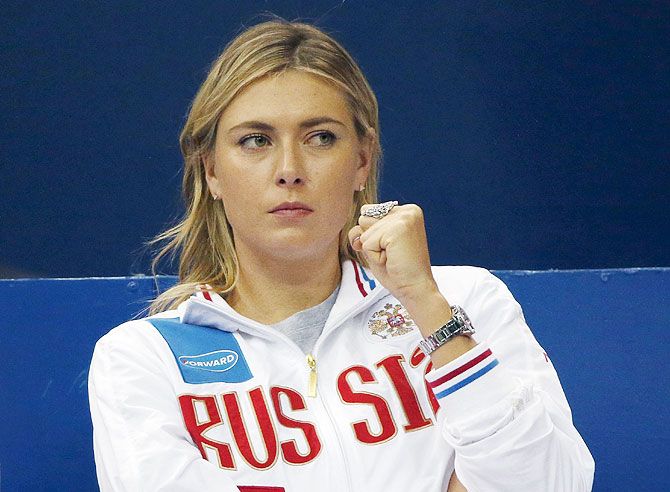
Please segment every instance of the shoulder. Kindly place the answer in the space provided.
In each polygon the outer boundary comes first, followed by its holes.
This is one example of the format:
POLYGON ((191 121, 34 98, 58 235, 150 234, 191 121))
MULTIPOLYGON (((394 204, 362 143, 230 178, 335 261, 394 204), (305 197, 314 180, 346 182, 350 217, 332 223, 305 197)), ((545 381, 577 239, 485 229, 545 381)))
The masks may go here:
POLYGON ((177 310, 170 310, 161 313, 143 318, 131 320, 125 322, 113 328, 99 339, 96 344, 94 352, 94 358, 102 353, 116 352, 119 353, 139 353, 143 352, 156 351, 162 339, 152 324, 150 320, 177 318, 179 315, 177 310))
POLYGON ((90 398, 109 397, 113 394, 124 395, 136 388, 172 388, 174 377, 173 373, 174 359, 169 347, 151 321, 158 318, 177 318, 177 311, 167 311, 158 315, 128 321, 115 327, 97 341, 93 352, 89 369, 89 391, 96 396, 90 398), (160 386, 168 383, 167 387, 160 386))

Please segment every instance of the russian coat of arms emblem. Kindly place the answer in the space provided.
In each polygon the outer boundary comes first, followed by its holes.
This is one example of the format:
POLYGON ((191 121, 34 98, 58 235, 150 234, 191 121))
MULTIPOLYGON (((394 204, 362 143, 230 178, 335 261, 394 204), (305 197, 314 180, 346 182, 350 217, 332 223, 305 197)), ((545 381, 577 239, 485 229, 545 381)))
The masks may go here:
POLYGON ((392 337, 400 336, 411 332, 416 326, 406 309, 400 304, 396 304, 386 303, 382 309, 374 313, 368 323, 368 327, 372 335, 385 339, 392 337))

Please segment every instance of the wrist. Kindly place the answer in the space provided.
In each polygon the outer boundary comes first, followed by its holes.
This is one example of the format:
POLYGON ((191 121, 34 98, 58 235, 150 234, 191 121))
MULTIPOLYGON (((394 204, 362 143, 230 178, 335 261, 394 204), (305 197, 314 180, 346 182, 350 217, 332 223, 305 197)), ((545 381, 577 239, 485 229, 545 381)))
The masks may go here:
POLYGON ((404 305, 407 306, 417 305, 423 303, 428 298, 433 298, 440 294, 438 286, 433 277, 431 277, 413 284, 413 285, 404 287, 394 292, 395 297, 404 305))
POLYGON ((420 296, 405 299, 401 301, 403 305, 418 327, 423 337, 425 337, 431 334, 450 320, 452 316, 451 311, 451 305, 436 287, 434 290, 425 292, 420 296))

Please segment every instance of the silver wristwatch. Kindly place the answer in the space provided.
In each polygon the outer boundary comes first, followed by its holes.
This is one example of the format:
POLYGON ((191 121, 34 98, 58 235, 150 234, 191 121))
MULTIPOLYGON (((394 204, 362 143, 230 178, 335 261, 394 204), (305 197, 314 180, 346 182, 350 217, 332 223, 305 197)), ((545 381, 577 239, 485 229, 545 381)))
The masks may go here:
POLYGON ((419 345, 425 354, 428 355, 444 344, 456 335, 471 335, 476 332, 469 318, 465 312, 460 306, 455 305, 451 307, 452 313, 452 317, 447 323, 430 335, 422 340, 419 345))

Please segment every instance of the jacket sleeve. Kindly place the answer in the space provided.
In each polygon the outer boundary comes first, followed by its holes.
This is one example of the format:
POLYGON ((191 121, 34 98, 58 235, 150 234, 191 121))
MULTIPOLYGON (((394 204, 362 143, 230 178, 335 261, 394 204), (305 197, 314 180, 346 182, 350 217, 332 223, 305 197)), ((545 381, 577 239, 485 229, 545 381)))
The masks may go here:
POLYGON ((572 423, 571 411, 553 366, 527 326, 520 307, 502 281, 485 270, 479 269, 481 277, 463 307, 475 326, 478 345, 452 362, 428 373, 426 378, 440 404, 438 422, 444 438, 455 450, 455 473, 469 492, 496 490, 570 491, 591 491, 594 472, 594 461, 582 438, 572 423))
POLYGON ((97 475, 101 491, 174 491, 215 490, 225 492, 239 492, 233 482, 213 464, 203 458, 185 428, 174 390, 168 378, 165 364, 156 351, 147 346, 146 329, 136 330, 138 320, 120 326, 97 342, 90 367, 88 386, 91 415, 94 429, 93 440, 97 475))

